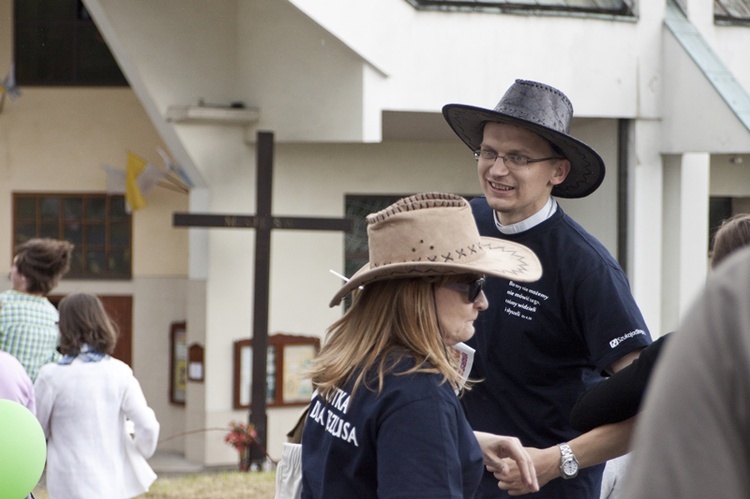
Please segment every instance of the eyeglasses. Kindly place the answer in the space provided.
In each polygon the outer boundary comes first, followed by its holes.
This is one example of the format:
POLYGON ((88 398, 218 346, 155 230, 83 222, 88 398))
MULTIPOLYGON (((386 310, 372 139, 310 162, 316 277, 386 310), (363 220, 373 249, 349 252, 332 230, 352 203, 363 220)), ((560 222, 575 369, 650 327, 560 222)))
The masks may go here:
POLYGON ((482 291, 485 283, 485 279, 486 278, 482 277, 470 283, 460 283, 446 284, 444 287, 458 291, 465 292, 469 303, 474 303, 482 291))
POLYGON ((503 156, 494 151, 481 149, 474 152, 474 158, 479 163, 487 164, 496 162, 498 158, 502 159, 506 167, 510 169, 517 169, 527 166, 528 164, 558 159, 565 159, 561 157, 548 157, 536 159, 531 159, 526 156, 517 154, 507 154, 503 156))

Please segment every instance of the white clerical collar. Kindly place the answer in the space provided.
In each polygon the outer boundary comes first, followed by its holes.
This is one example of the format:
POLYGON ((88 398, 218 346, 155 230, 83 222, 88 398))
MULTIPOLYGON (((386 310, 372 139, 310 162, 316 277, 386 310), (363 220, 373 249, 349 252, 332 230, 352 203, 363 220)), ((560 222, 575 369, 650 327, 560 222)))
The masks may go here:
POLYGON ((516 223, 508 225, 502 225, 498 219, 497 212, 493 211, 494 218, 497 229, 504 234, 515 234, 523 232, 530 229, 551 217, 557 211, 557 203, 551 195, 543 208, 533 215, 526 219, 516 223))

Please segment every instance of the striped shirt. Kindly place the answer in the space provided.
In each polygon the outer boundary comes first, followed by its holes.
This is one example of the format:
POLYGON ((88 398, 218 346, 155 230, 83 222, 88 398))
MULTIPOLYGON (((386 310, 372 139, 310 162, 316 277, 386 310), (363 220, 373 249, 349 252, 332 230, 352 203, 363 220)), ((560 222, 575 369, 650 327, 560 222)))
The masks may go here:
POLYGON ((21 362, 31 379, 35 380, 40 368, 46 363, 56 361, 60 358, 57 348, 59 340, 59 331, 58 327, 59 315, 57 310, 46 297, 42 297, 12 290, 0 293, 0 349, 9 353, 21 362))

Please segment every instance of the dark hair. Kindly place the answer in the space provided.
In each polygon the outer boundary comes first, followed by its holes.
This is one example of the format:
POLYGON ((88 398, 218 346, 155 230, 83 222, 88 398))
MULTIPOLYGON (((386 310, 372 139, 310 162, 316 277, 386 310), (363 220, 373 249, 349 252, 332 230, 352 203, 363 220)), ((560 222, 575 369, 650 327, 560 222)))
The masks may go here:
POLYGON ((722 261, 733 252, 741 247, 750 244, 750 213, 741 213, 733 216, 724 220, 715 234, 713 241, 713 249, 711 255, 711 267, 714 268, 722 261))
POLYGON ((66 241, 44 238, 33 238, 15 248, 14 264, 19 274, 26 278, 27 287, 26 291, 30 293, 46 295, 56 286, 60 278, 69 271, 72 252, 74 245, 66 241))
POLYGON ((118 330, 116 325, 107 314, 100 299, 93 294, 85 293, 75 293, 67 296, 60 301, 59 306, 60 319, 59 323, 60 335, 59 351, 64 355, 75 355, 79 353, 84 343, 98 353, 111 354, 115 347, 118 335, 118 330))

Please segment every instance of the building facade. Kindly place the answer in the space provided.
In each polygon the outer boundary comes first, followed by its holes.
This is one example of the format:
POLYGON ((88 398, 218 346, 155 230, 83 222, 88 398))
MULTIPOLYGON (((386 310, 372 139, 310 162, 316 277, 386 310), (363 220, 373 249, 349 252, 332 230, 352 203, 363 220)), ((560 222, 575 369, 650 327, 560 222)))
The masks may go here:
MULTIPOLYGON (((492 108, 516 77, 544 82, 565 91, 576 108, 572 134, 598 150, 608 166, 604 184, 587 199, 561 201, 562 207, 602 241, 626 268, 636 298, 655 336, 674 329, 706 278, 711 214, 750 210, 750 69, 743 54, 750 52, 750 28, 739 18, 721 14, 710 0, 677 2, 612 2, 611 10, 573 8, 565 1, 544 10, 534 7, 510 11, 500 2, 424 2, 401 0, 85 0, 82 4, 94 22, 128 84, 119 86, 19 84, 22 96, 6 100, 0 118, 0 212, 5 245, 0 245, 0 261, 11 262, 15 195, 19 193, 107 193, 107 175, 101 164, 124 167, 129 150, 158 165, 160 147, 181 167, 188 193, 156 187, 147 194, 148 205, 132 213, 132 275, 126 279, 65 279, 55 292, 80 290, 132 298, 132 365, 162 425, 162 449, 183 453, 189 460, 209 466, 231 464, 238 458, 216 429, 247 417, 246 409, 235 409, 235 342, 252 338, 255 231, 230 228, 178 228, 171 223, 174 212, 253 214, 256 208, 255 175, 258 131, 270 131, 274 136, 272 210, 276 216, 344 217, 353 200, 434 191, 480 194, 472 153, 453 135, 441 116, 442 105, 455 102, 492 108), (172 325, 185 321, 185 344, 202 347, 201 376, 189 376, 175 405, 170 368, 172 325)), ((347 250, 342 232, 272 231, 268 314, 270 333, 319 338, 342 311, 326 306, 341 282, 329 270, 346 273, 347 250)), ((282 404, 268 409, 268 452, 276 459, 303 406, 282 404)), ((14 2, 0 0, 0 73, 14 61, 14 2)))

